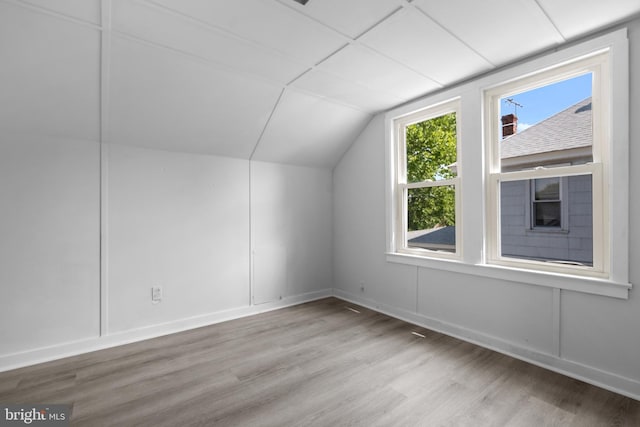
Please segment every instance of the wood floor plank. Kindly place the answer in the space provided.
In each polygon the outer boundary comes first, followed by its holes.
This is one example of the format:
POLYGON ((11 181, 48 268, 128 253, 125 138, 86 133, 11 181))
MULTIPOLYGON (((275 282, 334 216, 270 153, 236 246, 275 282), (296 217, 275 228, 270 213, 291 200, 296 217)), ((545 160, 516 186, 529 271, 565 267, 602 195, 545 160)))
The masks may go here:
POLYGON ((610 392, 451 337, 440 334, 334 298, 313 302, 184 332, 11 371, 0 373, 0 403, 65 403, 73 405, 72 425, 87 426, 299 426, 418 426, 431 425, 454 426, 640 426, 640 402, 610 392))

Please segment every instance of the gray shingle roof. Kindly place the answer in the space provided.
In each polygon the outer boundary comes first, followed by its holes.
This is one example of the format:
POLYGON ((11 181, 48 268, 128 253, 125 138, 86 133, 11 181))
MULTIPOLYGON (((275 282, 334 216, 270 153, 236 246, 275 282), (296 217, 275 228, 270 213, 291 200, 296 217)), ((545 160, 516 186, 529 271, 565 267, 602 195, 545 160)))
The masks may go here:
POLYGON ((506 138, 500 142, 500 154, 502 159, 520 157, 535 154, 578 148, 592 145, 592 129, 591 96, 582 101, 524 130, 506 138))
POLYGON ((431 244, 442 245, 455 245, 455 226, 446 226, 441 228, 433 230, 429 232, 409 240, 407 241, 411 244, 426 244, 433 245, 431 244))

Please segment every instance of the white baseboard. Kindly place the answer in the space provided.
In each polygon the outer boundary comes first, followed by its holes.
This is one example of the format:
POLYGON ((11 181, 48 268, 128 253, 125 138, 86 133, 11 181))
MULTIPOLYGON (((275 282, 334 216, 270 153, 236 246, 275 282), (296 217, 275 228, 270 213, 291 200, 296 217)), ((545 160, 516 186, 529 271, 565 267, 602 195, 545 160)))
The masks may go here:
POLYGON ((40 348, 12 354, 0 355, 0 372, 6 371, 32 365, 126 344, 184 331, 274 310, 332 296, 333 294, 331 288, 294 296, 286 297, 281 300, 262 304, 237 308, 193 317, 117 333, 70 342, 48 347, 40 348))
POLYGON ((477 331, 434 319, 396 307, 384 304, 338 289, 333 289, 334 296, 349 302, 360 305, 401 320, 475 344, 567 376, 640 401, 640 382, 589 366, 532 349, 526 348, 512 342, 477 331))

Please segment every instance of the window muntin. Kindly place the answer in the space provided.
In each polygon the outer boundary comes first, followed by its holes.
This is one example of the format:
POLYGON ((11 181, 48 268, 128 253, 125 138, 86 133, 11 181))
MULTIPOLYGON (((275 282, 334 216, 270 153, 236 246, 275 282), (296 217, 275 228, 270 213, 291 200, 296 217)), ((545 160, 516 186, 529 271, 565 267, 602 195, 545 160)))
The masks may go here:
POLYGON ((460 183, 458 161, 459 119, 458 101, 454 101, 423 110, 396 120, 398 175, 396 181, 397 204, 399 211, 395 227, 396 249, 401 252, 438 257, 459 257, 459 241, 460 229, 456 226, 459 215, 459 187, 460 183))
POLYGON ((607 99, 608 83, 601 75, 608 59, 607 54, 601 54, 494 88, 485 93, 491 117, 487 125, 491 130, 488 139, 488 195, 489 204, 487 212, 487 262, 523 268, 604 277, 608 275, 607 251, 608 233, 602 220, 606 206, 602 171, 607 158, 603 154, 608 143, 604 136, 607 105, 602 100, 607 99), (588 79, 592 90, 586 98, 555 114, 519 134, 508 129, 505 136, 504 106, 507 99, 515 99, 514 95, 571 82, 571 79, 588 79), (515 185, 520 181, 530 196, 523 209, 529 217, 529 223, 524 225, 533 232, 546 231, 563 231, 555 234, 541 233, 525 234, 517 246, 506 237, 513 232, 516 219, 504 214, 515 209, 503 200, 506 187, 515 185), (588 177, 588 189, 572 198, 572 191, 562 185, 580 175, 588 177), (573 216, 566 214, 571 208, 572 199, 579 203, 572 208, 582 210, 573 216))

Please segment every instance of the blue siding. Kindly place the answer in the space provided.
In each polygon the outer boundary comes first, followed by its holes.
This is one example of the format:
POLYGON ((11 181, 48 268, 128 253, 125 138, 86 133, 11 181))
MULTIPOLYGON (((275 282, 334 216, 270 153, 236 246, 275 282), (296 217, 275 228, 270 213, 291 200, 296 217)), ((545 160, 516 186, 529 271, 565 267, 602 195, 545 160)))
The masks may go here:
POLYGON ((529 181, 518 181, 501 183, 501 225, 502 255, 507 256, 546 260, 559 260, 591 264, 593 260, 592 215, 592 193, 590 176, 568 177, 564 191, 562 203, 567 204, 567 213, 564 219, 562 230, 543 229, 532 229, 528 212, 530 208, 529 191, 529 181))

